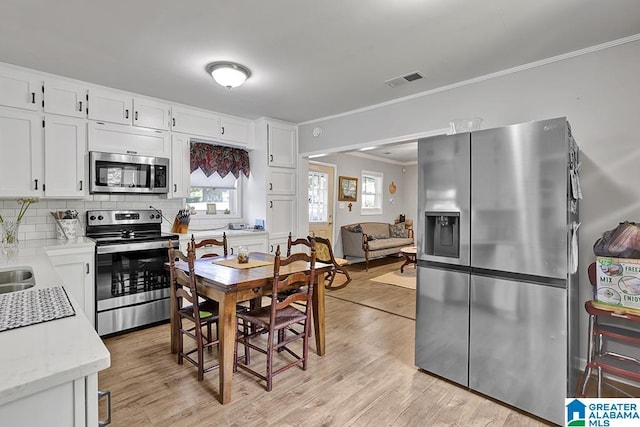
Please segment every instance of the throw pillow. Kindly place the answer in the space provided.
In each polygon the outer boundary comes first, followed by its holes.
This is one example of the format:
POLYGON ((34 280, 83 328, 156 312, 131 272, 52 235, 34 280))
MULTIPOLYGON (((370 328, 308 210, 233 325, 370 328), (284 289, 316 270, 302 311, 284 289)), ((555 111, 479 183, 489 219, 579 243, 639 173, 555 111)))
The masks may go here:
POLYGON ((357 224, 352 226, 347 226, 346 229, 351 232, 358 233, 364 232, 360 224, 357 224))
POLYGON ((408 237, 408 233, 404 226, 404 223, 396 223, 398 224, 394 224, 390 225, 390 237, 401 238, 406 238, 408 237))
POLYGON ((370 234, 366 236, 368 241, 387 238, 387 236, 383 234, 370 234))

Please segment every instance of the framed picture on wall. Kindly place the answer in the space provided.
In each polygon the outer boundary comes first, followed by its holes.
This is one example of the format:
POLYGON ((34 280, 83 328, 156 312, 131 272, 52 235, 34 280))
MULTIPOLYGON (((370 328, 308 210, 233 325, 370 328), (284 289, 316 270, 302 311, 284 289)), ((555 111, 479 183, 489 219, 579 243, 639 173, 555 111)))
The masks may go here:
POLYGON ((358 179, 353 177, 340 176, 339 178, 338 201, 348 201, 353 202, 357 201, 357 189, 358 179))

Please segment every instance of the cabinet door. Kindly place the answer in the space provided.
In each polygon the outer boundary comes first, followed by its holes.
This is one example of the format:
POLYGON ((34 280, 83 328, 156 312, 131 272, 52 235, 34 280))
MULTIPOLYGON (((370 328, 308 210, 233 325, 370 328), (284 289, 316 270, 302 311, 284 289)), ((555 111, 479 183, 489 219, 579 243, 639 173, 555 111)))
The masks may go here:
POLYGON ((280 238, 278 239, 269 239, 269 248, 268 253, 275 255, 278 247, 279 245, 280 249, 281 256, 286 256, 287 248, 288 238, 280 238))
POLYGON ((49 257, 51 262, 62 281, 65 288, 83 308, 84 313, 92 325, 95 325, 95 302, 94 279, 94 255, 92 250, 90 253, 70 253, 63 251, 53 251, 49 257))
POLYGON ((183 198, 188 196, 190 184, 190 139, 188 135, 172 134, 171 167, 172 185, 167 197, 174 198, 183 198))
POLYGON ((296 168, 297 158, 297 132, 296 127, 278 123, 271 122, 267 124, 268 128, 268 162, 269 166, 274 166, 290 168, 296 168))
POLYGON ((6 108, 0 108, 0 197, 38 197, 42 196, 43 170, 43 153, 42 118, 40 114, 6 108))
POLYGON ((46 115, 45 120, 44 169, 45 177, 45 197, 69 198, 84 197, 85 193, 85 153, 87 149, 86 142, 86 120, 46 115))
POLYGON ((269 233, 270 239, 281 238, 286 238, 290 232, 295 236, 297 231, 296 200, 294 196, 272 196, 267 198, 267 222, 266 227, 269 233))
POLYGON ((0 105, 31 110, 37 110, 39 107, 41 88, 41 81, 36 77, 25 72, 7 69, 2 69, 0 72, 0 105))
POLYGON ((44 79, 44 91, 43 96, 44 112, 82 118, 86 118, 87 100, 87 88, 65 82, 48 79, 44 79))
POLYGON ((270 167, 268 170, 268 174, 267 193, 274 195, 294 195, 296 186, 296 173, 295 169, 270 167))
POLYGON ((134 126, 144 127, 163 130, 169 130, 170 112, 170 107, 169 105, 146 99, 134 98, 133 103, 134 103, 133 122, 134 126))
POLYGON ((249 252, 263 252, 263 253, 267 251, 267 234, 260 234, 262 235, 251 237, 246 237, 228 236, 229 253, 233 254, 237 254, 240 246, 248 248, 249 252))
POLYGON ((171 129, 176 132, 188 133, 201 136, 217 137, 219 133, 219 116, 210 113, 174 106, 172 109, 172 125, 171 129))
POLYGON ((220 119, 220 133, 217 139, 243 145, 249 145, 250 131, 251 123, 248 121, 236 118, 221 116, 220 119))
POLYGON ((133 98, 129 95, 116 92, 107 91, 96 89, 89 89, 89 103, 88 118, 90 119, 123 124, 132 124, 132 106, 133 98))
POLYGON ((168 133, 158 130, 145 129, 100 122, 89 122, 88 127, 88 141, 89 151, 96 151, 112 153, 134 154, 169 158, 171 151, 169 143, 168 133))

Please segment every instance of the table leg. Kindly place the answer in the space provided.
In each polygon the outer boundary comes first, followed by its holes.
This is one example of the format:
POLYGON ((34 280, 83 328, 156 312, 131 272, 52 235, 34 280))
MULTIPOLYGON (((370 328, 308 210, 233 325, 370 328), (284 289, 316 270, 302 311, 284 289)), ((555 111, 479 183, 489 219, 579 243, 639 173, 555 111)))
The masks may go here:
POLYGON ((234 292, 224 293, 219 300, 219 313, 218 336, 220 341, 219 360, 220 365, 219 372, 219 382, 220 400, 223 405, 231 401, 232 381, 234 358, 234 352, 236 328, 236 302, 237 296, 234 292))
POLYGON ((317 353, 320 357, 324 355, 326 350, 325 345, 325 297, 324 274, 316 274, 317 282, 314 288, 313 296, 312 300, 313 310, 314 331, 315 335, 317 353))

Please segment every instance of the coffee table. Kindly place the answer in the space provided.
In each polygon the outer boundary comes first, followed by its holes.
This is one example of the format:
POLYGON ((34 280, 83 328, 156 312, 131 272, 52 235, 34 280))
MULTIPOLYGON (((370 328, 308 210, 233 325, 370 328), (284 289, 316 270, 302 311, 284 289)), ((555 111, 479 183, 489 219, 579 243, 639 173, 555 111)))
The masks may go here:
POLYGON ((405 247, 400 249, 400 252, 404 255, 405 259, 405 261, 402 265, 400 269, 401 273, 403 273, 404 267, 410 264, 413 264, 415 269, 416 263, 416 256, 417 250, 416 246, 411 246, 409 247, 405 247))

